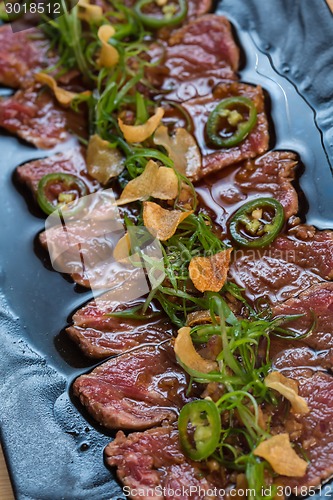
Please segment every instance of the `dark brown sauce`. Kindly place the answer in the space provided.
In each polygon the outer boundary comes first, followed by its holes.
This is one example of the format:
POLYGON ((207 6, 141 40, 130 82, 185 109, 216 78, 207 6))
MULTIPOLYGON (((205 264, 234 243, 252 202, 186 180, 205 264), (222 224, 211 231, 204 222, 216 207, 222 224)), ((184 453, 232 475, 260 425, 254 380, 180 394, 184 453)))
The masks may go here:
POLYGON ((214 214, 214 222, 222 228, 224 234, 227 235, 227 221, 232 213, 234 213, 246 200, 246 195, 240 192, 235 183, 235 178, 241 167, 230 166, 217 173, 206 178, 196 185, 196 190, 199 196, 199 205, 201 209, 206 210, 208 209, 209 213, 214 214))

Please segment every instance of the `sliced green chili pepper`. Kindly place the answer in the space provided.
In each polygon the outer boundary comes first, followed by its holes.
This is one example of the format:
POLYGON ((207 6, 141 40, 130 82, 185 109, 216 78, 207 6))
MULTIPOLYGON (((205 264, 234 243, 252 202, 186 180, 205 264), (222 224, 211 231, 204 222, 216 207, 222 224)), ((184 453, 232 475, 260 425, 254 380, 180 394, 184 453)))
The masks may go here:
POLYGON ((284 222, 284 209, 280 202, 273 198, 260 198, 251 201, 243 205, 234 215, 231 219, 229 228, 232 237, 236 242, 242 246, 250 248, 259 248, 267 246, 276 238, 283 226, 284 222))
POLYGON ((218 147, 225 148, 236 146, 247 137, 256 124, 257 120, 257 110, 252 100, 242 96, 223 99, 211 113, 208 119, 206 129, 209 142, 218 147))
POLYGON ((167 4, 161 7, 162 17, 157 17, 154 13, 146 12, 145 13, 144 8, 149 6, 154 6, 158 7, 158 3, 153 0, 139 0, 135 5, 134 9, 138 17, 144 26, 151 29, 159 29, 165 27, 174 26, 182 22, 185 18, 187 14, 188 9, 186 0, 178 0, 179 9, 174 3, 167 4))
POLYGON ((207 458, 213 453, 219 444, 221 431, 221 420, 219 412, 214 402, 209 400, 196 400, 185 405, 181 410, 178 421, 178 427, 181 445, 187 456, 193 460, 199 461, 207 458))
POLYGON ((37 193, 37 200, 40 207, 48 216, 50 214, 56 209, 69 203, 77 201, 79 198, 88 194, 87 188, 84 182, 74 175, 63 173, 54 173, 46 175, 39 181, 37 193))

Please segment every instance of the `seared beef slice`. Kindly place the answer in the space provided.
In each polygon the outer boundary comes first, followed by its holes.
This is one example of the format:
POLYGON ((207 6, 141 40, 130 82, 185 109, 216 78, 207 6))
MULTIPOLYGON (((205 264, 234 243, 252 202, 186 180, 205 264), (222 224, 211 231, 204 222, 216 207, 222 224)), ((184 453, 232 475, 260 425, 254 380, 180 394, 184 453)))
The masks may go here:
POLYGON ((128 487, 129 491, 137 491, 137 495, 129 495, 133 500, 146 499, 154 499, 174 500, 173 491, 184 488, 187 492, 186 498, 194 500, 222 499, 222 497, 208 495, 208 490, 221 487, 221 475, 219 478, 210 476, 207 470, 204 477, 198 463, 192 462, 186 458, 180 448, 178 435, 178 431, 171 426, 152 429, 141 433, 133 433, 126 437, 122 431, 118 432, 115 440, 106 447, 105 452, 107 464, 112 467, 117 467, 117 475, 125 487, 128 487), (190 495, 189 487, 193 487, 190 495))
POLYGON ((52 66, 56 63, 58 58, 53 54, 50 53, 50 42, 46 39, 41 31, 35 28, 18 32, 13 32, 12 27, 8 24, 0 26, 0 84, 13 88, 26 87, 33 83, 35 73, 52 66))
MULTIPOLYGON (((285 213, 285 217, 288 218, 298 213, 298 198, 297 193, 291 182, 295 179, 295 169, 298 163, 297 157, 294 153, 286 151, 271 151, 255 159, 246 161, 235 177, 235 187, 240 193, 248 195, 252 193, 260 193, 264 196, 271 195, 283 205, 285 213)), ((222 196, 228 194, 224 192, 222 196)))
POLYGON ((298 295, 301 290, 306 290, 311 285, 333 279, 333 231, 316 231, 313 227, 300 225, 286 235, 280 235, 268 248, 253 250, 234 250, 233 255, 234 259, 229 270, 229 278, 246 290, 246 294, 252 301, 264 296, 267 297, 274 303, 283 301, 298 295))
POLYGON ((306 399, 311 412, 307 415, 295 417, 301 426, 300 436, 296 440, 302 448, 310 461, 305 476, 298 478, 290 478, 282 477, 277 480, 279 484, 287 485, 298 489, 299 494, 301 486, 319 486, 321 482, 330 478, 333 473, 333 443, 332 439, 333 431, 333 377, 327 373, 317 372, 312 372, 309 370, 291 370, 285 373, 288 377, 295 378, 299 383, 299 394, 306 399))
POLYGON ((260 196, 265 197, 273 197, 281 203, 284 209, 286 219, 298 213, 298 195, 292 183, 295 178, 295 171, 298 164, 297 155, 287 151, 271 151, 255 159, 246 160, 237 165, 227 168, 213 176, 206 178, 197 184, 196 189, 199 196, 200 208, 209 209, 214 213, 213 217, 218 225, 222 227, 224 233, 226 233, 229 219, 243 204, 260 196))
POLYGON ((162 55, 162 60, 160 64, 147 70, 147 75, 152 84, 164 91, 168 91, 167 96, 168 100, 181 102, 210 93, 215 85, 225 79, 233 80, 237 78, 236 72, 239 64, 239 50, 234 40, 229 22, 224 16, 207 15, 201 17, 173 32, 165 47, 161 50, 160 45, 156 49, 156 55, 152 49, 150 55, 153 61, 159 62, 162 55))
POLYGON ((208 94, 204 96, 186 101, 182 105, 191 118, 194 126, 194 135, 201 150, 202 158, 202 167, 191 175, 191 180, 196 181, 208 174, 216 172, 226 167, 237 163, 243 160, 254 158, 267 151, 269 144, 268 124, 264 104, 264 95, 261 87, 257 87, 235 82, 226 82, 218 85, 214 90, 212 94, 208 94), (232 147, 215 149, 210 145, 208 137, 206 133, 206 125, 210 114, 223 99, 235 97, 238 96, 245 97, 253 101, 257 111, 257 123, 244 140, 232 147))
POLYGON ((312 286, 296 298, 292 298, 283 303, 276 306, 273 310, 274 315, 303 315, 299 318, 286 324, 287 327, 292 329, 299 334, 304 334, 309 331, 312 332, 301 341, 314 350, 321 351, 333 349, 333 282, 328 282, 312 286))
POLYGON ((48 174, 63 172, 74 175, 82 179, 89 189, 90 194, 100 188, 100 184, 95 180, 90 177, 87 173, 86 164, 84 157, 84 151, 79 147, 71 148, 63 152, 44 158, 32 161, 18 167, 16 171, 18 180, 26 185, 36 197, 37 193, 38 183, 42 177, 48 174))
POLYGON ((176 420, 178 411, 190 398, 186 396, 189 380, 184 371, 177 365, 172 347, 166 345, 158 347, 144 347, 112 359, 104 363, 95 369, 89 374, 80 376, 74 383, 74 394, 79 397, 81 402, 100 424, 111 429, 146 429, 164 422, 172 422, 176 420))
POLYGON ((41 149, 49 149, 67 140, 71 137, 70 130, 79 135, 84 137, 86 135, 85 124, 81 114, 77 113, 72 110, 65 110, 57 104, 48 90, 39 88, 31 88, 27 90, 19 90, 13 96, 6 98, 0 100, 0 126, 13 133, 28 142, 41 149))
POLYGON ((106 296, 105 300, 100 296, 98 302, 92 301, 75 313, 73 317, 74 325, 66 329, 70 336, 78 345, 85 355, 96 358, 105 358, 109 356, 122 353, 134 347, 137 347, 143 344, 155 344, 165 340, 169 339, 172 334, 172 328, 170 323, 166 317, 162 315, 145 320, 137 319, 132 319, 108 316, 107 314, 117 309, 116 304, 112 303, 106 296))

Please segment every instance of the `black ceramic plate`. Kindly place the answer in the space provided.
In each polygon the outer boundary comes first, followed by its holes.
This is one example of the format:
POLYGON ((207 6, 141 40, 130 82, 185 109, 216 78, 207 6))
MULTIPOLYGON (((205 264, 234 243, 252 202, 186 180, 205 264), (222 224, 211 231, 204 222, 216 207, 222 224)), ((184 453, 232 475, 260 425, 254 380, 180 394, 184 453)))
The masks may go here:
MULTIPOLYGON (((28 160, 46 155, 3 133, 0 138, 1 218, 0 249, 1 253, 0 276, 1 296, 0 343, 0 417, 3 442, 17 500, 36 500, 113 500, 124 498, 121 488, 103 462, 103 449, 111 437, 94 427, 94 423, 78 410, 70 399, 70 385, 74 378, 89 368, 80 357, 74 358, 69 354, 72 350, 60 333, 72 311, 90 298, 90 292, 78 293, 73 284, 43 265, 34 243, 36 236, 43 228, 43 218, 27 209, 33 205, 20 194, 12 176, 16 166, 28 160)), ((222 0, 217 11, 226 14, 233 23, 243 51, 242 80, 263 85, 270 97, 271 113, 275 127, 271 147, 296 150, 304 163, 304 172, 300 181, 300 192, 303 192, 303 214, 308 222, 320 228, 333 227, 333 189, 332 168, 329 158, 333 152, 332 104, 333 100, 333 18, 324 0, 222 0)), ((329 484, 317 496, 333 498, 329 484)))

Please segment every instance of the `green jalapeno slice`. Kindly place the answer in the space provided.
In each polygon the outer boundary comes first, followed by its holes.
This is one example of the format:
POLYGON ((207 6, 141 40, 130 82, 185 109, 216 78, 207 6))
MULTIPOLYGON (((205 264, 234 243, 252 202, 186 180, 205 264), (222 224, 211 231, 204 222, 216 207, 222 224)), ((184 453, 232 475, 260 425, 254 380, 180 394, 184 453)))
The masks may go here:
POLYGON ((283 227, 285 219, 283 207, 280 202, 273 198, 259 198, 244 204, 234 215, 231 219, 229 227, 231 235, 235 242, 244 247, 251 248, 261 248, 266 246, 273 242, 283 227))
POLYGON ((178 0, 178 8, 176 2, 168 2, 160 8, 155 0, 139 0, 135 5, 134 9, 139 19, 145 27, 152 29, 159 29, 165 27, 174 26, 181 23, 186 17, 188 8, 186 0, 178 0), (157 8, 161 11, 161 16, 155 14, 155 8, 157 8), (149 11, 149 6, 154 8, 149 11))
POLYGON ((214 402, 210 400, 196 400, 185 405, 181 410, 178 421, 178 427, 181 445, 187 456, 193 460, 199 461, 207 458, 213 453, 219 444, 221 431, 221 420, 219 412, 214 402))
POLYGON ((38 184, 37 195, 37 200, 40 207, 48 216, 56 209, 69 203, 76 202, 79 198, 88 194, 87 188, 84 182, 76 176, 74 175, 63 173, 51 173, 53 174, 48 174, 42 177, 38 184))
POLYGON ((223 99, 211 113, 207 121, 206 130, 209 142, 213 145, 220 148, 227 148, 236 146, 245 139, 257 123, 257 110, 252 100, 242 96, 223 99))

